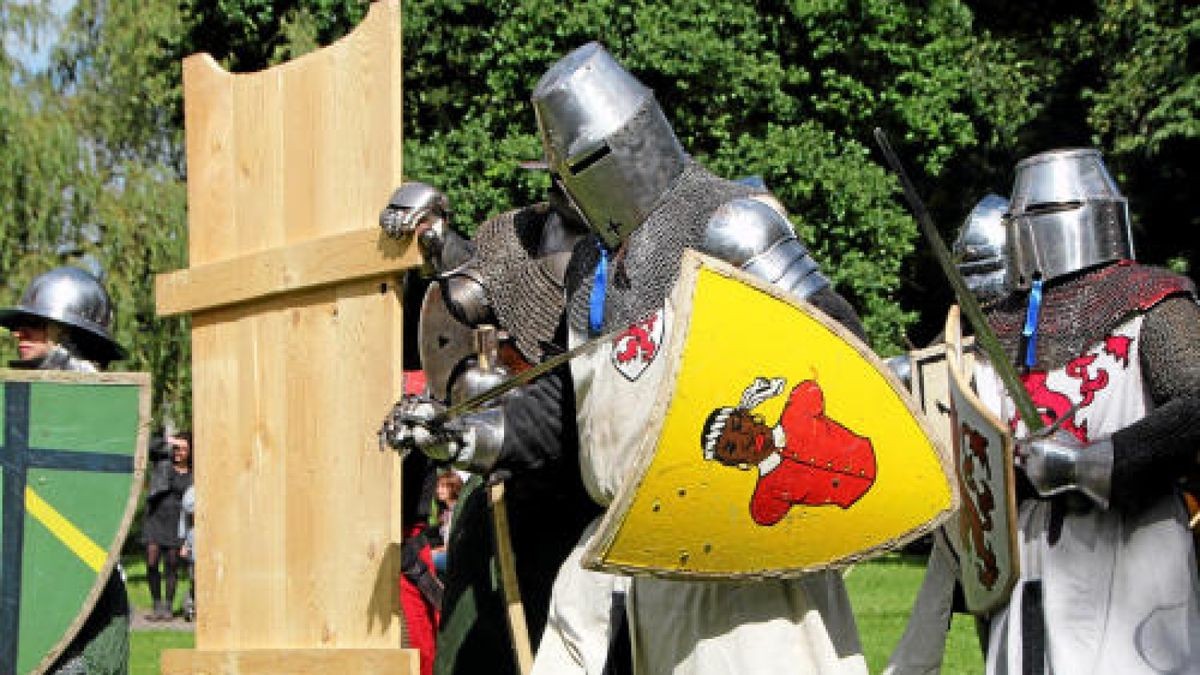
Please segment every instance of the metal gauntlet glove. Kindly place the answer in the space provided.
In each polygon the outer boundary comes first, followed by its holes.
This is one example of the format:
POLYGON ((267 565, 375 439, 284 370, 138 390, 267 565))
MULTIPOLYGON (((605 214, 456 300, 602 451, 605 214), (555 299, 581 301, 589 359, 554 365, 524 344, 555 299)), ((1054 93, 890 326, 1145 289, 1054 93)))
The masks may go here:
POLYGON ((427 275, 443 272, 455 256, 455 251, 447 255, 447 248, 455 248, 457 235, 449 231, 450 209, 448 198, 441 192, 426 183, 411 181, 403 184, 394 191, 387 205, 380 213, 379 224, 387 236, 394 238, 416 235, 418 246, 424 261, 424 270, 427 275))
POLYGON ((1110 500, 1113 465, 1113 445, 1109 438, 1085 444, 1068 432, 1058 429, 1049 435, 1038 435, 1018 441, 1016 448, 1016 463, 1024 472, 1039 494, 1045 497, 1056 495, 1072 490, 1082 492, 1101 508, 1107 508, 1110 500))
POLYGON ((382 211, 379 218, 380 226, 388 236, 395 238, 414 234, 422 224, 439 231, 449 219, 449 202, 445 195, 426 183, 411 181, 403 184, 393 192, 386 207, 382 211))
POLYGON ((436 400, 421 396, 407 395, 395 404, 379 431, 380 442, 400 452, 402 457, 415 449, 435 461, 449 463, 457 468, 483 473, 492 469, 499 453, 503 437, 503 415, 500 409, 486 409, 454 420, 438 421, 437 416, 447 408, 436 400))
POLYGON ((457 458, 466 442, 464 430, 455 424, 436 421, 437 416, 446 408, 440 402, 423 396, 405 395, 395 405, 385 420, 379 432, 381 444, 385 443, 405 456, 413 450, 419 451, 436 461, 452 462, 457 458))

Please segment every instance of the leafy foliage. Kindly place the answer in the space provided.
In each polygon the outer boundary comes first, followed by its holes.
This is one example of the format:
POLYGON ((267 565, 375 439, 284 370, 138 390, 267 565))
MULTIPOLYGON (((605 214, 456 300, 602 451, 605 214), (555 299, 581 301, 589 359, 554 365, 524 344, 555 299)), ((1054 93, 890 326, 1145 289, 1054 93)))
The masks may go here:
MULTIPOLYGON (((547 65, 588 40, 599 40, 653 90, 689 151, 721 176, 761 176, 789 209, 797 231, 864 317, 874 347, 886 354, 936 334, 950 296, 870 139, 874 126, 887 129, 948 240, 971 206, 988 191, 1006 194, 1016 160, 1054 146, 1089 145, 1100 147, 1131 202, 1140 259, 1195 271, 1198 252, 1173 234, 1200 226, 1200 214, 1189 190, 1200 137, 1197 64, 1200 6, 1167 1, 1087 0, 1052 4, 993 0, 710 0, 553 2, 549 0, 408 0, 403 8, 406 174, 446 189, 456 210, 456 226, 468 231, 492 213, 541 199, 549 181, 543 173, 518 168, 542 154, 528 97, 547 65)), ((62 27, 52 68, 36 73, 14 56, 13 45, 35 42, 56 19, 39 4, 0 0, 0 26, 7 37, 0 62, 0 302, 11 303, 32 275, 63 261, 102 267, 119 308, 118 337, 135 354, 126 367, 152 371, 157 400, 186 417, 190 378, 187 321, 154 316, 152 275, 187 266, 180 60, 195 52, 207 52, 232 71, 256 70, 297 56, 347 33, 366 13, 366 0, 77 0, 62 27)))
POLYGON ((975 144, 974 118, 982 117, 981 99, 973 94, 962 53, 974 45, 969 12, 959 3, 829 2, 623 2, 599 0, 578 5, 531 0, 518 3, 410 3, 406 8, 408 174, 444 187, 459 209, 464 227, 505 206, 536 199, 547 178, 523 174, 514 167, 538 148, 528 96, 540 74, 557 58, 586 41, 598 40, 653 90, 688 150, 721 176, 760 175, 792 212, 797 228, 843 291, 862 309, 872 341, 884 350, 902 344, 903 330, 915 317, 896 303, 904 257, 915 245, 916 229, 895 197, 895 184, 880 168, 870 149, 870 129, 877 124, 900 132, 916 149, 922 168, 936 174, 961 148, 975 144), (507 192, 507 199, 495 200, 491 188, 480 193, 480 181, 507 192))

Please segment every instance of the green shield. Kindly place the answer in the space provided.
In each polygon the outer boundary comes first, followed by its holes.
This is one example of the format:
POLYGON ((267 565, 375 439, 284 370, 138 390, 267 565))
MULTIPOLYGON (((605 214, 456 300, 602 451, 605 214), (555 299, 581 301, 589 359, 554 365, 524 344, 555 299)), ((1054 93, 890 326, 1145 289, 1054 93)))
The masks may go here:
POLYGON ((149 416, 149 376, 142 373, 85 374, 60 372, 0 370, 0 627, 0 672, 39 672, 48 667, 79 630, 113 570, 137 503, 145 471, 149 416))

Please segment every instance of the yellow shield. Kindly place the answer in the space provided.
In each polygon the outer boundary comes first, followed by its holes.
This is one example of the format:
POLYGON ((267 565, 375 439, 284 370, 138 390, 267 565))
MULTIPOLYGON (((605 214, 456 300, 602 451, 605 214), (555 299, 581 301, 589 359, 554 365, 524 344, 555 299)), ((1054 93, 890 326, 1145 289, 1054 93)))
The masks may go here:
POLYGON ((584 556, 585 566, 612 572, 684 578, 730 579, 787 576, 852 563, 902 544, 938 526, 958 504, 948 455, 933 439, 912 399, 868 347, 818 310, 732 267, 708 257, 688 251, 670 300, 678 312, 666 353, 671 365, 655 400, 655 423, 648 429, 630 473, 584 556))
POLYGON ((962 507, 946 527, 961 566, 960 580, 967 610, 984 617, 1004 605, 1020 573, 1016 533, 1017 510, 1016 506, 1012 435, 978 398, 971 387, 972 362, 962 340, 958 307, 954 306, 948 314, 945 331, 951 425, 955 464, 962 507))

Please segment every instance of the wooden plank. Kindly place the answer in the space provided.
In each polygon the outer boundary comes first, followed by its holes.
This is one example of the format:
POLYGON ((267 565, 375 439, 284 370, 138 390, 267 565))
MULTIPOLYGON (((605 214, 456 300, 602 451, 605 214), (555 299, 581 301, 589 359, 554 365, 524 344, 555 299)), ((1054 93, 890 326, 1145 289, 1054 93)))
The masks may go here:
POLYGON ((266 297, 300 291, 338 282, 397 272, 420 265, 419 250, 408 240, 401 242, 386 237, 374 223, 370 227, 249 254, 156 276, 156 310, 160 315, 167 316, 208 310, 266 297))
POLYGON ((289 114, 280 122, 286 165, 291 168, 285 177, 284 188, 287 198, 284 203, 289 241, 309 239, 343 229, 373 225, 371 221, 352 221, 353 213, 334 214, 334 218, 345 223, 340 225, 326 222, 330 214, 320 207, 330 193, 343 189, 342 181, 326 182, 324 173, 333 159, 324 153, 325 136, 331 133, 328 123, 335 100, 329 86, 333 51, 323 50, 319 53, 307 55, 278 68, 285 98, 289 101, 289 114))
POLYGON ((402 347, 402 285, 393 279, 377 279, 340 287, 335 305, 338 330, 331 354, 338 370, 330 381, 329 394, 338 413, 336 424, 327 425, 325 447, 331 452, 326 461, 336 469, 330 474, 340 488, 326 493, 326 510, 340 515, 340 521, 330 523, 332 540, 349 554, 339 563, 351 573, 338 575, 335 570, 327 570, 337 578, 330 586, 336 600, 335 613, 346 618, 345 628, 371 635, 399 630, 400 609, 396 584, 400 574, 399 546, 404 534, 399 517, 392 520, 388 529, 371 522, 371 504, 392 504, 393 513, 400 514, 400 458, 393 452, 380 452, 376 430, 396 395, 393 386, 403 378, 402 358, 380 359, 377 352, 361 349, 367 335, 391 342, 389 352, 399 358, 402 347), (374 371, 378 376, 366 379, 361 374, 374 371), (343 491, 348 488, 353 495, 349 500, 343 491))
POLYGON ((284 177, 288 171, 284 161, 282 124, 285 111, 291 116, 290 103, 281 91, 280 72, 271 69, 254 75, 232 75, 233 86, 232 119, 234 138, 233 152, 226 156, 235 179, 231 195, 234 206, 235 236, 226 241, 222 257, 228 257, 237 252, 256 252, 285 245, 287 226, 282 207, 285 202, 284 177))
POLYGON ((357 498, 352 487, 337 480, 340 470, 330 455, 349 455, 347 439, 331 438, 329 427, 341 426, 337 417, 344 412, 331 389, 341 364, 335 363, 333 347, 337 338, 334 294, 322 292, 316 302, 291 309, 292 328, 305 339, 286 342, 288 367, 293 383, 279 382, 270 394, 285 398, 290 432, 295 441, 286 466, 289 489, 281 532, 286 541, 293 574, 284 600, 293 616, 283 635, 289 644, 315 646, 342 644, 346 637, 342 624, 344 617, 337 609, 335 595, 354 582, 336 577, 357 573, 354 569, 338 570, 338 564, 352 559, 351 551, 339 549, 337 524, 352 522, 329 503, 338 497, 350 503, 357 498))
POLYGON ((240 427, 244 406, 237 384, 238 362, 226 348, 236 337, 239 328, 218 314, 194 317, 192 326, 194 445, 194 464, 197 505, 195 525, 198 554, 196 562, 196 605, 205 609, 197 613, 196 643, 201 649, 207 645, 227 646, 236 643, 242 615, 236 579, 253 570, 239 570, 238 565, 242 560, 239 547, 241 527, 254 515, 247 503, 254 492, 246 494, 247 485, 253 486, 253 479, 243 479, 246 451, 241 440, 240 427), (221 420, 220 424, 209 424, 208 420, 221 420))
POLYGON ((232 92, 233 77, 227 73, 207 54, 197 54, 183 60, 183 82, 186 95, 184 101, 188 175, 189 256, 192 264, 203 263, 222 257, 223 252, 236 237, 233 203, 229 198, 234 188, 234 174, 228 158, 233 151, 232 92))
POLYGON ((200 674, 210 675, 254 674, 327 675, 331 673, 369 673, 381 675, 416 675, 420 673, 418 651, 409 649, 296 649, 292 650, 272 649, 253 649, 237 651, 197 650, 170 649, 163 652, 161 673, 165 675, 200 674))
POLYGON ((262 73, 230 75, 204 57, 192 57, 187 88, 191 267, 156 279, 160 314, 193 313, 193 376, 199 540, 197 649, 163 657, 164 672, 392 672, 397 663, 417 663, 403 657, 397 589, 401 537, 399 459, 378 450, 375 434, 380 419, 401 392, 402 330, 398 272, 420 265, 416 247, 384 238, 376 224, 378 212, 401 177, 398 1, 375 2, 362 26, 336 44, 262 73))

